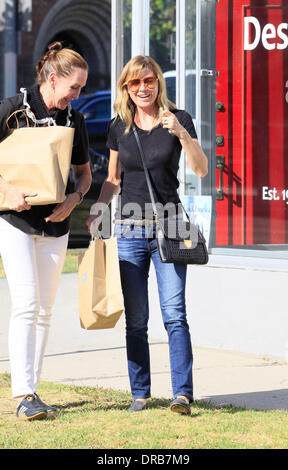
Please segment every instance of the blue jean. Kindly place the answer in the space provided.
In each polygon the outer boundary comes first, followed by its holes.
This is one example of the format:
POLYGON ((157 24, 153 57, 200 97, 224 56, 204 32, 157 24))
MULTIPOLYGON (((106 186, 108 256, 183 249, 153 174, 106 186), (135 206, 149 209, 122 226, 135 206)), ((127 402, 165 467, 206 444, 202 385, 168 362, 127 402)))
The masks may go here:
POLYGON ((120 265, 121 280, 125 307, 126 325, 126 341, 129 377, 133 399, 150 397, 150 363, 148 337, 148 320, 149 316, 148 295, 148 277, 151 257, 156 271, 159 296, 163 322, 168 335, 171 375, 173 394, 174 398, 179 395, 184 395, 193 401, 192 366, 193 358, 190 334, 186 316, 185 294, 186 274, 187 266, 182 264, 162 263, 158 254, 155 236, 155 231, 149 235, 145 237, 145 228, 140 226, 132 226, 116 225, 114 234, 118 239, 118 249, 120 265))

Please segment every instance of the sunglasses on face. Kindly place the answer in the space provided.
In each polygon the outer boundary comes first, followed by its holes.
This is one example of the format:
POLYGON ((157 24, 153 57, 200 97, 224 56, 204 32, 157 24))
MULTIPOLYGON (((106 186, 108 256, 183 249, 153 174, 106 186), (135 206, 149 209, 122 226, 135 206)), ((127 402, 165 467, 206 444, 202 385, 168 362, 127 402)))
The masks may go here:
POLYGON ((153 89, 155 86, 158 79, 157 77, 146 77, 148 78, 140 79, 132 79, 128 81, 128 89, 133 92, 134 92, 138 91, 140 87, 142 82, 143 82, 145 86, 149 89, 153 89))

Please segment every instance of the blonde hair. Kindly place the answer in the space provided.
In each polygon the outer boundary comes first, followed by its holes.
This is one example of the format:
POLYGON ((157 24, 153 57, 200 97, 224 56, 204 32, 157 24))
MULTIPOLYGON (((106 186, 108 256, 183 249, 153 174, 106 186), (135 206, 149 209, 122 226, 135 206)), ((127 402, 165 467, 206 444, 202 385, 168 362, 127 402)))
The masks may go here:
POLYGON ((129 95, 127 87, 129 80, 139 77, 143 69, 147 68, 151 70, 158 79, 158 93, 156 103, 158 107, 158 114, 155 121, 155 125, 159 124, 161 120, 161 115, 163 110, 166 109, 172 110, 176 108, 175 104, 169 101, 167 97, 166 85, 161 68, 151 57, 139 55, 131 59, 124 67, 117 84, 117 95, 114 106, 115 113, 115 117, 119 117, 126 125, 125 133, 128 133, 132 125, 135 111, 135 106, 129 95))
POLYGON ((48 46, 48 50, 40 59, 36 66, 37 78, 37 83, 40 84, 46 82, 51 72, 54 72, 57 76, 61 76, 66 77, 72 74, 73 68, 80 68, 88 71, 88 65, 84 58, 78 53, 71 49, 67 48, 63 48, 61 42, 54 42, 48 46))

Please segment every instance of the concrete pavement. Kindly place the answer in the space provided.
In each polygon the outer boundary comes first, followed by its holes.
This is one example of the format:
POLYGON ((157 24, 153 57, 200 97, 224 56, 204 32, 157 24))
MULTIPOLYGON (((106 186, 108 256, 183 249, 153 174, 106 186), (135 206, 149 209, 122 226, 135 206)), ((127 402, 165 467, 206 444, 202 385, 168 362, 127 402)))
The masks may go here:
MULTIPOLYGON (((130 391, 127 369, 125 345, 124 314, 114 329, 91 331, 81 330, 78 314, 77 274, 63 274, 61 279, 53 312, 50 334, 44 361, 42 379, 62 383, 103 387, 130 391)), ((270 358, 235 352, 201 347, 194 345, 194 395, 196 400, 206 400, 216 405, 230 404, 255 409, 288 409, 288 364, 270 358)), ((172 398, 172 393, 170 378, 168 346, 166 342, 154 340, 150 341, 152 380, 152 395, 157 397, 172 398)), ((0 372, 9 371, 7 335, 9 318, 10 302, 7 281, 0 279, 0 372)), ((193 342, 193 329, 191 329, 193 342)))

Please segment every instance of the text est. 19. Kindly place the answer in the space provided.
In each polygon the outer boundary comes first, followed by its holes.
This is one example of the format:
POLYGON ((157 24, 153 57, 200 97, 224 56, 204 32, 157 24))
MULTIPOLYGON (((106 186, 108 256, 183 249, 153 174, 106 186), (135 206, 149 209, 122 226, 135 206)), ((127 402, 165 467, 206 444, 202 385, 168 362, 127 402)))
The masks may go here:
POLYGON ((275 188, 271 189, 267 186, 263 186, 262 189, 262 200, 280 200, 286 201, 286 204, 288 204, 288 190, 286 189, 282 189, 284 190, 280 191, 280 195, 279 196, 279 191, 274 187, 275 188))

